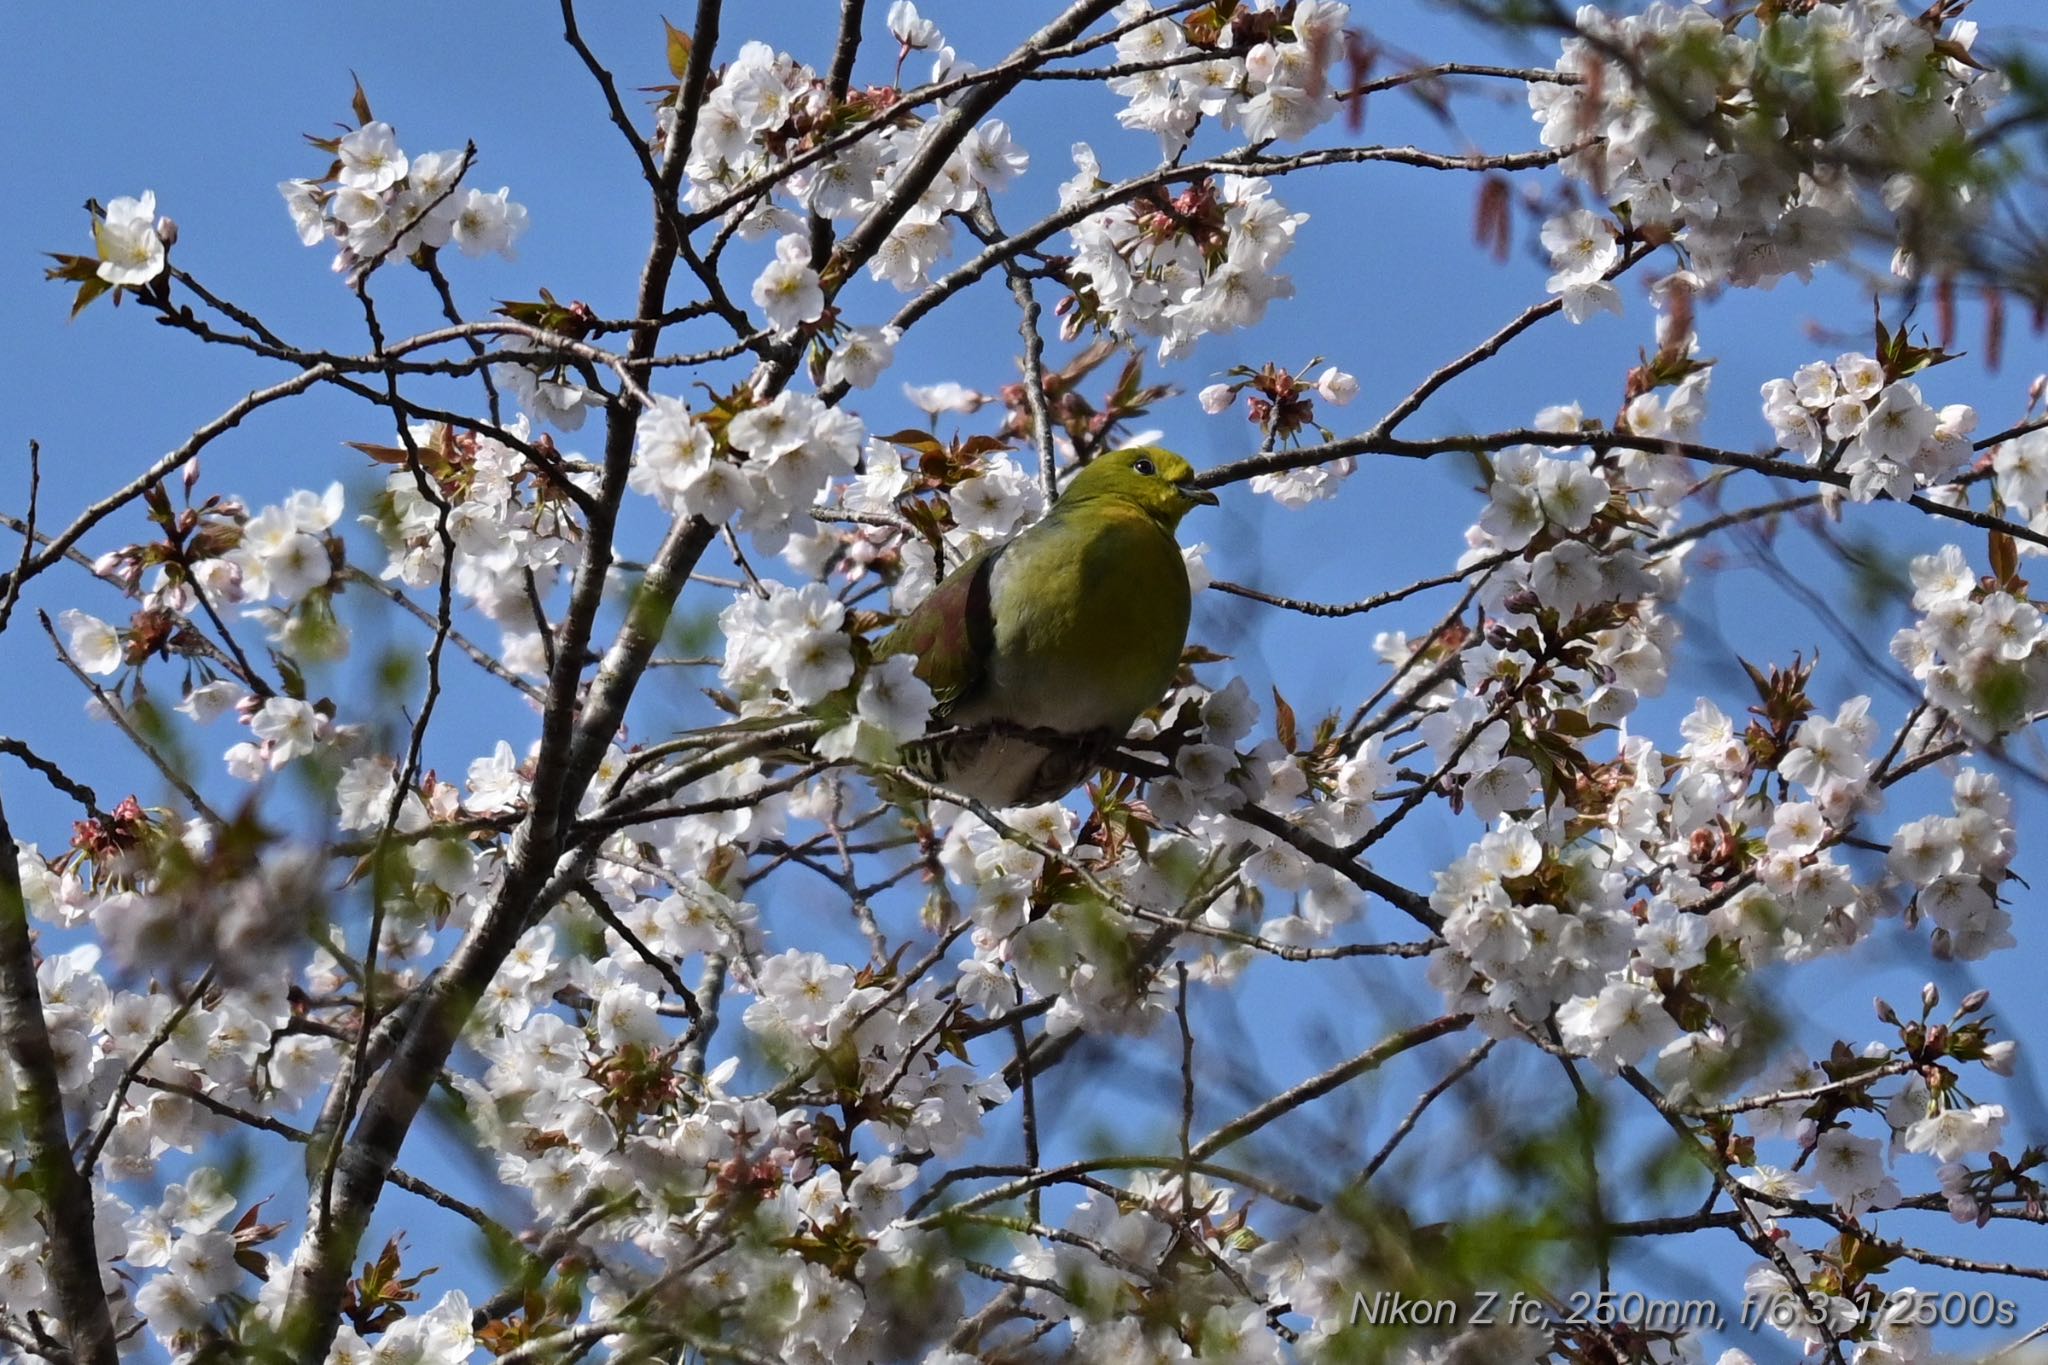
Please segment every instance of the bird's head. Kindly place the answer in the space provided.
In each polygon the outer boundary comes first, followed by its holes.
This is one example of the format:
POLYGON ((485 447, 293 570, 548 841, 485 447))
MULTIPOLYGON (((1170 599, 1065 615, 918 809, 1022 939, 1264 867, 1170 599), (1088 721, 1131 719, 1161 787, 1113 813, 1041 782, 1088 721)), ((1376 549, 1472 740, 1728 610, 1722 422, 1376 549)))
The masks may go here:
POLYGON ((1170 532, 1195 505, 1217 505, 1217 495, 1194 484, 1195 470, 1182 456, 1154 445, 1128 448, 1101 455, 1077 473, 1059 498, 1062 505, 1097 498, 1114 498, 1134 503, 1170 532))

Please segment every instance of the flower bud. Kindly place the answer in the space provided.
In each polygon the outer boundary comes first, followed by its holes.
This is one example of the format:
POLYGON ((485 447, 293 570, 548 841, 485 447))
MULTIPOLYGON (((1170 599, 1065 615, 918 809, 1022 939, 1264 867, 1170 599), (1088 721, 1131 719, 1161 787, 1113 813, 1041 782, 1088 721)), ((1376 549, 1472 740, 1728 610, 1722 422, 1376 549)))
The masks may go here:
POLYGON ((1924 1010, 1931 1011, 1938 1007, 1940 1000, 1940 993, 1937 985, 1931 981, 1923 985, 1921 996, 1924 1010))
POLYGON ((1205 387, 1198 393, 1198 402, 1204 412, 1210 415, 1217 415, 1228 409, 1234 399, 1234 389, 1229 384, 1217 383, 1205 387))
POLYGON ((1971 1014, 1982 1010, 1987 1005, 1990 998, 1990 991, 1986 988, 1979 988, 1965 997, 1959 1008, 1959 1013, 1965 1015, 1971 1014))
POLYGON ((1899 1022, 1898 1016, 1892 1006, 1881 997, 1876 997, 1873 1002, 1876 1015, 1880 1022, 1892 1026, 1897 1026, 1899 1022))
POLYGON ((1348 404, 1359 392, 1359 383, 1354 376, 1333 366, 1328 368, 1317 378, 1315 386, 1317 391, 1326 401, 1338 406, 1348 404))

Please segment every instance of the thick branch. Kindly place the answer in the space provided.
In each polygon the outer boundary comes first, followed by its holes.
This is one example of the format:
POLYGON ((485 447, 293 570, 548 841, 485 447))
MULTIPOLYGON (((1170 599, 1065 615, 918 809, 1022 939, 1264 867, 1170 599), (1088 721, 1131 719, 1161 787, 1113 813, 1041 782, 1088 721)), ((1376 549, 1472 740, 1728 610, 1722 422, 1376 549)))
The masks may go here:
POLYGON ((4 810, 0 810, 0 1036, 16 1078, 16 1115, 26 1142, 31 1184, 42 1204, 47 1236, 46 1264, 63 1335, 75 1361, 92 1365, 116 1365, 118 1355, 110 1314, 101 1282, 100 1256, 95 1244, 91 1191, 73 1163, 63 1108, 64 1093, 43 1012, 26 905, 4 810))
MULTIPOLYGON (((590 725, 576 724, 582 677, 613 558, 617 514, 625 493, 640 402, 630 392, 613 398, 608 408, 601 487, 549 677, 528 817, 514 832, 499 893, 449 959, 420 991, 411 1022, 362 1108, 360 1119, 339 1155, 326 1217, 313 1217, 295 1269, 284 1318, 286 1345, 302 1356, 324 1356, 336 1330, 349 1267, 411 1123, 484 990, 528 923, 547 905, 543 897, 566 889, 559 876, 562 833, 596 764, 578 760, 609 742, 611 731, 592 746, 590 725)), ((692 56, 661 182, 670 186, 679 175, 718 36, 719 0, 700 0, 692 56)), ((666 199, 657 195, 652 245, 642 269, 635 313, 644 320, 664 313, 669 278, 681 246, 666 199)), ((623 636, 606 661, 629 665, 600 675, 599 686, 610 699, 603 713, 613 728, 653 646, 641 649, 623 636)), ((687 536, 672 557, 675 584, 686 581, 708 536, 687 536)), ((659 330, 651 327, 633 331, 627 350, 629 364, 647 360, 659 344, 659 330)))

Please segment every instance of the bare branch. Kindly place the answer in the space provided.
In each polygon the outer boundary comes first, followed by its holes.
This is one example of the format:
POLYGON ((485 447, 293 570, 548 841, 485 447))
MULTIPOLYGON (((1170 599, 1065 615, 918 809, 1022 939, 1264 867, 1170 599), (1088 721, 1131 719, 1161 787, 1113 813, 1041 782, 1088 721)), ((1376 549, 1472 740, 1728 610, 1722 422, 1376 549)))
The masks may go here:
POLYGON ((1499 1040, 1487 1039, 1473 1049, 1441 1078, 1422 1094, 1397 1125, 1394 1131, 1361 1170, 1356 1183, 1363 1184, 1372 1178, 1413 1130, 1424 1112, 1440 1097, 1483 1062, 1499 1040))
POLYGON ((1270 595, 1255 589, 1227 581, 1212 581, 1209 585, 1211 589, 1313 617, 1335 618, 1367 613, 1436 587, 1457 583, 1492 569, 1520 556, 1520 551, 1510 549, 1476 561, 1457 571, 1436 577, 1421 579, 1402 587, 1346 604, 1326 604, 1270 595))
POLYGON ((106 814, 101 808, 96 794, 91 787, 73 778, 55 763, 38 755, 25 742, 9 737, 0 737, 0 752, 12 756, 43 777, 50 785, 82 806, 93 820, 105 820, 106 814))
POLYGON ((1189 1149, 1189 1159, 1205 1158, 1247 1137, 1272 1122, 1328 1094, 1355 1079, 1374 1070, 1390 1058, 1466 1027, 1473 1021, 1469 1015, 1450 1014, 1392 1035, 1340 1064, 1269 1099, 1207 1135, 1189 1149))
POLYGON ((1786 1104, 1796 1104, 1849 1090, 1859 1090, 1886 1079, 1914 1071, 1917 1065, 1908 1060, 1894 1060, 1865 1072, 1821 1085, 1760 1095, 1712 1106, 1683 1106, 1679 1112, 1695 1118, 1725 1117, 1786 1104))
POLYGON ((40 501, 41 473, 39 443, 31 439, 28 446, 29 470, 28 497, 20 558, 13 573, 7 576, 4 598, 0 598, 0 633, 4 633, 20 598, 21 591, 27 580, 27 571, 37 536, 36 525, 40 501))
POLYGON ((143 474, 88 506, 62 531, 50 539, 45 549, 5 579, 11 593, 64 557, 65 552, 95 526, 198 456, 205 447, 258 409, 304 391, 336 374, 332 365, 313 365, 287 380, 245 396, 218 417, 196 429, 191 437, 153 463, 143 474))

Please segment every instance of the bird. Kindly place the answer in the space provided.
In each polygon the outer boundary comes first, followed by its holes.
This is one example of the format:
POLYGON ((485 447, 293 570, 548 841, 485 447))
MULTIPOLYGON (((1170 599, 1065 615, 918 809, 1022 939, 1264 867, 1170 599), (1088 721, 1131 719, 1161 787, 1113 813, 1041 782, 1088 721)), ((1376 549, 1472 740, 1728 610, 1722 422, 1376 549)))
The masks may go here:
POLYGON ((1041 521, 964 561, 872 648, 877 661, 905 653, 915 657, 914 673, 930 687, 936 701, 926 735, 903 747, 907 766, 936 785, 994 808, 1052 802, 1072 790, 1165 692, 1179 667, 1190 619, 1191 589, 1176 533, 1182 518, 1197 505, 1217 505, 1217 495, 1195 484, 1195 470, 1182 456, 1158 446, 1134 446, 1101 455, 1078 471, 1041 521))

